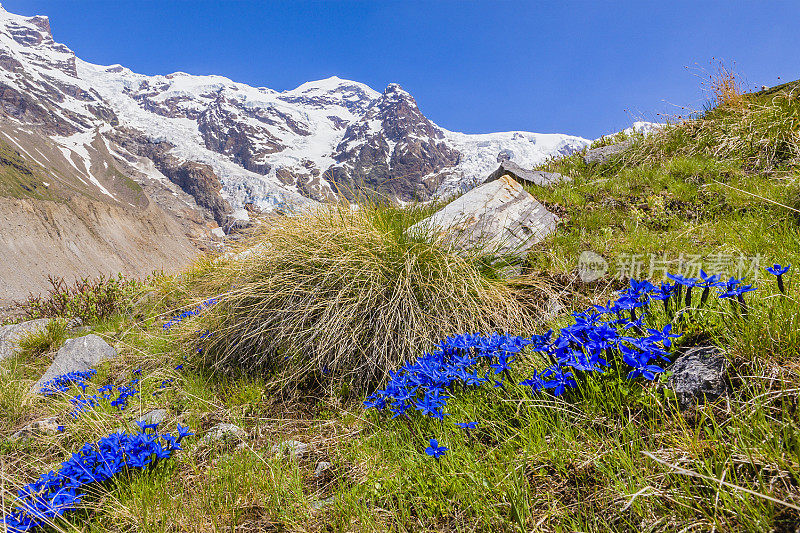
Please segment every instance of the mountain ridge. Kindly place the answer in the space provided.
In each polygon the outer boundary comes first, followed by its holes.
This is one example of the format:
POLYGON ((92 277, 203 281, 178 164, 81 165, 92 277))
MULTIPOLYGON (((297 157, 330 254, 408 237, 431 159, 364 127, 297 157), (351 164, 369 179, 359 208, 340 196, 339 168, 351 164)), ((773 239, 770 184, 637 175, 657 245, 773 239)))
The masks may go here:
MULTIPOLYGON (((577 136, 523 132, 464 134, 443 129, 420 112, 413 97, 397 84, 391 84, 381 93, 360 82, 334 77, 303 83, 296 88, 280 92, 264 87, 254 87, 217 75, 194 75, 183 72, 150 76, 136 73, 121 65, 97 65, 81 60, 66 46, 53 40, 49 18, 43 16, 27 17, 11 14, 0 7, 0 84, 4 90, 19 92, 21 87, 50 103, 51 121, 41 114, 27 117, 58 143, 80 157, 81 142, 69 141, 73 135, 99 129, 108 142, 108 129, 122 128, 154 143, 170 143, 160 150, 180 160, 207 165, 221 185, 219 196, 231 205, 229 214, 243 219, 247 203, 266 210, 282 204, 332 200, 365 188, 402 200, 425 200, 463 190, 485 178, 485 171, 495 163, 499 150, 508 150, 524 165, 534 165, 553 155, 562 155, 582 148, 590 142, 577 136)), ((158 169, 168 180, 172 171, 156 160, 158 169)), ((4 110, 10 98, 0 95, 4 110)), ((131 155, 153 159, 148 153, 131 155)), ((225 218, 215 211, 217 223, 225 218)))
POLYGON ((0 254, 27 256, 28 271, 12 261, 0 267, 0 296, 17 298, 46 288, 47 274, 71 277, 121 271, 137 276, 155 269, 176 269, 191 259, 191 250, 205 250, 255 213, 295 208, 330 201, 353 201, 365 193, 404 202, 451 196, 481 183, 496 168, 499 154, 527 167, 584 148, 590 141, 570 135, 521 132, 466 134, 443 129, 421 112, 413 96, 396 83, 379 92, 360 82, 334 77, 307 82, 285 92, 247 85, 219 75, 194 75, 183 72, 148 76, 118 64, 98 65, 81 60, 69 47, 54 40, 48 16, 29 17, 13 14, 0 7, 0 154, 0 194, 9 213, 0 218, 0 231, 8 236, 0 242, 0 254))

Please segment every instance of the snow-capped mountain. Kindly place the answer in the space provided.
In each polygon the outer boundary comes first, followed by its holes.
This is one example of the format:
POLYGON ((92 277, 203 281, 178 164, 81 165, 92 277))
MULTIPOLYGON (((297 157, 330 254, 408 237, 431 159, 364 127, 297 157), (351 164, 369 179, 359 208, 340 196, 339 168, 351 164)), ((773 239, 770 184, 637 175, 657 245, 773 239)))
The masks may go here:
POLYGON ((423 116, 411 94, 392 83, 381 93, 361 83, 334 77, 307 83, 285 92, 242 84, 220 76, 197 76, 180 72, 154 76, 139 75, 120 65, 99 66, 81 60, 67 47, 54 41, 46 16, 27 17, 10 14, 0 7, 0 140, 7 141, 40 166, 71 176, 74 185, 114 201, 117 195, 108 182, 120 172, 140 184, 168 189, 174 205, 201 208, 221 226, 231 218, 247 218, 245 207, 266 210, 278 205, 350 198, 368 189, 400 200, 427 199, 463 190, 483 180, 495 167, 500 153, 523 166, 532 166, 552 156, 580 150, 589 144, 589 140, 569 135, 510 132, 474 135, 447 131, 423 116))

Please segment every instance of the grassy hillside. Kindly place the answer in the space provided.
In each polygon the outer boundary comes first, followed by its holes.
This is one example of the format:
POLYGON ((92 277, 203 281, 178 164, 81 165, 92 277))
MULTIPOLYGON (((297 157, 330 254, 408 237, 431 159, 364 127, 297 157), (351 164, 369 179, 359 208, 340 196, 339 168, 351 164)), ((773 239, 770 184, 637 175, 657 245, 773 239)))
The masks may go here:
POLYGON ((0 196, 16 198, 28 198, 51 199, 55 198, 44 185, 43 178, 44 172, 42 168, 29 162, 23 158, 4 141, 0 140, 0 196))
POLYGON ((650 272, 651 262, 660 274, 665 266, 676 272, 680 264, 693 260, 695 264, 730 263, 729 276, 750 265, 758 258, 763 267, 779 260, 795 264, 800 257, 800 182, 797 171, 800 166, 800 89, 745 96, 737 105, 714 108, 702 116, 668 128, 646 138, 634 135, 632 148, 602 165, 586 165, 580 154, 550 163, 543 168, 567 174, 573 180, 553 188, 531 188, 530 192, 566 218, 553 239, 543 243, 530 260, 538 268, 567 272, 574 269, 581 251, 592 250, 609 258, 611 269, 634 254, 641 263, 645 278, 650 272))
POLYGON ((633 137, 630 149, 602 165, 588 166, 578 154, 545 166, 571 177, 571 182, 530 191, 563 218, 557 232, 529 255, 530 274, 509 280, 479 257, 458 258, 422 241, 405 237, 402 231, 426 213, 382 206, 300 220, 274 219, 254 242, 245 242, 232 255, 205 258, 182 276, 156 278, 103 319, 84 318, 121 353, 81 387, 45 400, 26 393, 51 360, 55 334, 28 341, 24 352, 4 363, 0 381, 1 439, 31 420, 57 414, 64 431, 27 441, 0 442, 3 508, 12 508, 13 491, 119 427, 136 432, 135 417, 159 407, 169 411, 159 430, 177 434, 179 423, 195 432, 173 456, 143 470, 131 468, 108 481, 90 486, 78 510, 55 520, 58 531, 793 531, 800 525, 800 276, 800 184, 798 180, 798 99, 789 87, 727 101, 698 117, 646 137, 633 137), (728 363, 727 396, 683 410, 668 386, 671 363, 688 348, 707 345, 720 346, 728 363), (71 397, 134 381, 137 391, 123 412, 106 401, 71 418, 71 397), (724 287, 693 287, 658 300, 665 273, 698 278, 705 273, 745 279, 724 287), (609 263, 606 276, 583 282, 577 268, 583 251, 593 251, 609 263), (489 333, 493 324, 521 335, 503 341, 462 337, 437 346, 446 334, 489 333), (219 421, 238 425, 245 435, 211 443, 203 438, 219 421), (427 410, 391 400, 386 409, 366 408, 410 391, 420 403, 439 397, 427 410), (560 349, 573 352, 572 365, 538 382, 560 349), (577 359, 594 343, 613 337, 621 342, 598 349, 607 364, 577 359), (624 357, 636 343, 664 356, 645 364, 624 357), (412 380, 387 372, 426 353, 412 380), (288 440, 306 443, 310 450, 295 459, 275 450, 288 440), (489 380, 472 386, 455 371, 468 368, 489 380), (780 278, 764 270, 776 263, 795 265, 780 278), (437 347, 446 363, 435 371, 419 371, 436 359, 437 347), (630 276, 651 280, 655 288, 628 282, 630 276), (470 364, 457 362, 478 341, 470 364), (435 394, 430 383, 452 380, 435 394), (560 348, 547 344, 561 334, 560 348), (315 475, 321 461, 331 466, 315 475))

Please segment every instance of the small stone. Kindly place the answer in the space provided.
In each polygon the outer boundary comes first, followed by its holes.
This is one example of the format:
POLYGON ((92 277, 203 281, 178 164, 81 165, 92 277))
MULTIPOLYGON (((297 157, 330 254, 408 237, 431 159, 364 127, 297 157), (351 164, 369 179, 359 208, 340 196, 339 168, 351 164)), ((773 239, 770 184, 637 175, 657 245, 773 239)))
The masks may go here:
POLYGON ((588 150, 583 156, 583 159, 586 164, 600 164, 604 163, 613 157, 623 152, 632 145, 632 140, 627 140, 619 143, 600 147, 588 150))
POLYGON ((244 439, 246 436, 246 432, 237 426, 232 424, 224 423, 220 423, 209 429, 207 433, 203 437, 200 442, 202 443, 217 442, 226 439, 244 439))
POLYGON ((272 446, 272 453, 280 455, 287 455, 298 459, 303 457, 309 453, 310 449, 308 444, 293 440, 288 440, 272 446))
POLYGON ((318 500, 311 502, 311 507, 316 510, 319 510, 334 504, 335 502, 335 498, 336 497, 332 496, 322 500, 318 500))
POLYGON ((50 417, 45 419, 33 422, 27 425, 18 431, 11 435, 10 440, 26 440, 39 435, 51 435, 59 432, 59 426, 57 417, 50 417))
POLYGON ((330 462, 322 461, 317 463, 314 474, 315 477, 319 478, 325 475, 326 472, 331 469, 332 466, 330 462))
POLYGON ((672 373, 667 386, 674 391, 680 408, 684 410, 696 405, 711 401, 727 394, 729 390, 726 378, 728 366, 728 362, 722 350, 715 346, 702 346, 691 348, 678 358, 670 369, 672 373))
POLYGON ((148 424, 160 424, 166 419, 168 415, 168 411, 165 409, 155 409, 139 417, 136 421, 141 422, 148 424))

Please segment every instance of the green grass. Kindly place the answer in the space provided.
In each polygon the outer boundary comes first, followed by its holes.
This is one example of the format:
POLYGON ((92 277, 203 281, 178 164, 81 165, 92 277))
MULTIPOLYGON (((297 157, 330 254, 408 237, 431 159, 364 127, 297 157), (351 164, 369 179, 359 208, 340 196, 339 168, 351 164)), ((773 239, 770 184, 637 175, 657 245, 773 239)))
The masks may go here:
POLYGON ((25 359, 32 359, 43 355, 52 351, 58 350, 65 340, 67 335, 67 324, 66 320, 60 319, 53 319, 47 323, 46 327, 40 330, 32 332, 19 339, 18 344, 18 356, 25 359))
POLYGON ((11 145, 0 139, 0 196, 15 198, 31 198, 53 200, 58 200, 43 184, 44 173, 39 165, 33 165, 22 157, 11 145))
MULTIPOLYGON (((145 473, 121 477, 87 497, 87 510, 71 516, 61 530, 174 532, 179 531, 564 531, 794 531, 800 521, 800 274, 800 190, 792 150, 794 101, 775 91, 750 97, 751 108, 713 111, 655 137, 634 137, 631 149, 605 165, 589 167, 577 155, 546 165, 571 177, 571 183, 528 190, 563 218, 556 233, 528 256, 535 275, 517 287, 479 262, 454 261, 403 237, 402 230, 426 212, 366 208, 355 219, 340 213, 337 225, 279 220, 261 239, 283 253, 242 263, 208 256, 181 276, 151 279, 150 296, 95 323, 95 330, 120 349, 120 358, 102 366, 93 386, 128 381, 135 369, 142 368, 141 391, 123 414, 106 407, 65 422, 66 432, 19 444, 1 440, 28 421, 55 414, 65 417, 72 407, 67 398, 45 401, 25 394, 47 362, 47 357, 16 357, 0 366, 0 474, 5 490, 23 485, 64 460, 71 452, 155 408, 168 408, 167 432, 180 422, 198 433, 175 458, 145 473), (529 321, 521 329, 526 335, 570 323, 570 312, 613 297, 619 258, 627 254, 665 258, 672 273, 691 256, 707 267, 719 258, 758 257, 758 291, 747 295, 748 315, 735 314, 726 304, 685 312, 684 318, 667 317, 656 305, 649 320, 656 326, 671 320, 686 333, 684 346, 710 341, 726 350, 730 363, 731 396, 682 413, 663 382, 630 382, 611 373, 582 381, 580 388, 558 399, 514 385, 454 393, 445 424, 418 417, 394 419, 362 408, 362 397, 301 378, 289 364, 250 365, 259 351, 250 347, 222 373, 214 366, 213 351, 197 354, 197 331, 211 326, 222 347, 250 334, 260 318, 267 326, 255 340, 305 358, 330 344, 366 350, 365 337, 352 334, 364 309, 345 302, 379 302, 368 297, 374 272, 384 269, 384 292, 404 276, 402 267, 427 265, 430 279, 416 290, 458 281, 512 288, 535 299, 556 288, 564 310, 545 324, 529 321), (315 296, 298 300, 352 321, 269 322, 295 288, 315 296), (207 297, 228 294, 219 307, 181 324, 181 332, 165 333, 161 323, 207 297), (589 249, 608 259, 611 273, 600 281, 582 283, 577 274, 578 256, 589 249), (200 445, 199 438, 219 421, 240 425, 248 437, 216 446, 200 445), (295 460, 274 455, 273 446, 291 438, 311 445, 310 455, 295 460), (774 262, 795 265, 787 278, 788 295, 781 296, 763 267, 774 262), (432 436, 451 449, 438 463, 423 452, 432 436), (318 461, 329 461, 333 467, 318 479, 313 474, 318 461), (480 427, 467 434, 452 421, 477 421, 480 427), (460 269, 443 272, 429 265, 455 265, 460 269), (763 141, 740 150, 755 134, 763 141), (164 379, 175 380, 166 389, 158 388, 164 379)), ((517 382, 546 363, 529 354, 518 362, 513 376, 517 382)), ((431 328, 404 357, 415 356, 446 331, 431 328)), ((434 292, 427 309, 444 310, 444 294, 434 292)), ((480 322, 466 318, 451 331, 478 330, 480 322)), ((396 340, 397 320, 377 338, 396 340)))
MULTIPOLYGON (((563 215, 558 231, 531 253, 530 260, 534 268, 566 272, 575 271, 580 253, 585 250, 595 251, 610 260, 612 268, 619 256, 638 254, 647 268, 652 257, 671 259, 674 273, 680 257, 699 256, 708 260, 713 256, 730 256, 731 261, 759 256, 764 266, 770 261, 796 262, 800 257, 800 213, 792 210, 800 197, 800 180, 796 174, 772 177, 746 172, 732 162, 722 162, 706 156, 678 156, 659 164, 644 164, 613 171, 587 167, 575 156, 572 161, 562 163, 560 169, 570 175, 572 181, 552 188, 532 187, 529 191, 553 210, 563 215)), ((641 276, 647 277, 648 267, 641 276)))
MULTIPOLYGON (((457 395, 448 403, 449 421, 444 425, 429 419, 395 420, 312 390, 283 398, 265 393, 272 374, 231 377, 210 374, 200 362, 191 358, 181 371, 172 370, 189 352, 160 331, 160 321, 118 317, 99 330, 121 350, 121 359, 103 366, 93 383, 125 382, 135 368, 143 368, 141 391, 124 414, 106 407, 65 422, 65 433, 28 443, 0 445, 0 462, 7 485, 18 485, 63 461, 75 449, 120 427, 133 428, 132 418, 159 406, 170 410, 165 430, 173 430, 175 423, 189 424, 199 435, 219 421, 235 423, 248 432, 243 446, 200 447, 193 438, 176 458, 147 473, 122 477, 87 498, 89 512, 72 515, 71 523, 87 531, 227 531, 236 530, 335 531, 671 531, 691 526, 701 530, 740 531, 784 530, 800 518, 797 511, 741 489, 800 505, 800 422, 796 408, 800 314, 798 277, 791 275, 789 298, 780 297, 765 283, 751 302, 748 319, 724 320, 714 311, 700 316, 698 328, 730 349, 737 386, 731 399, 685 414, 679 412, 670 396, 654 385, 600 379, 587 382, 571 396, 561 399, 529 394, 523 387, 509 385, 506 391, 489 387, 457 395), (311 444, 311 455, 295 461, 273 455, 272 446, 289 438, 311 444), (451 449, 438 464, 422 451, 432 436, 451 449), (480 426, 468 436, 450 421, 477 420, 480 426), (333 470, 318 480, 313 474, 317 461, 331 461, 333 470), (160 381, 174 378, 173 385, 154 396, 160 381), (332 503, 317 510, 315 503, 332 497, 332 503)), ((23 373, 21 366, 7 363, 0 384, 1 414, 10 431, 28 419, 70 412, 70 402, 35 400, 24 393, 34 377, 23 373)), ((513 375, 517 381, 543 362, 526 357, 513 375)), ((656 311, 655 322, 666 319, 656 311)), ((569 322, 561 317, 553 325, 569 322)))

